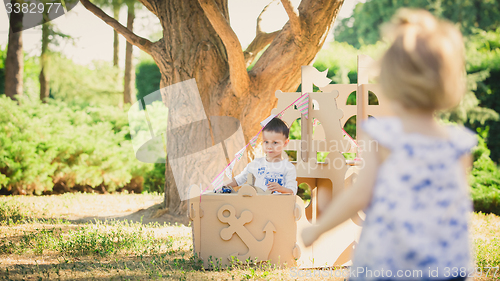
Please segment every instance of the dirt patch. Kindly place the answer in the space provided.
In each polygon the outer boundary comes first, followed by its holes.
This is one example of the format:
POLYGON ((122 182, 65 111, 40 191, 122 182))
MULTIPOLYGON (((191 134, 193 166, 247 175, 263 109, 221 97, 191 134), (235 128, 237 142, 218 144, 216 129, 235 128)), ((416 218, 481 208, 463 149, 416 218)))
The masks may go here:
POLYGON ((84 223, 93 221, 98 220, 104 221, 105 220, 125 220, 133 222, 141 222, 144 224, 152 223, 165 224, 182 224, 188 227, 189 221, 188 217, 184 215, 180 216, 175 216, 168 213, 168 209, 162 208, 162 203, 151 206, 145 209, 142 208, 131 212, 130 211, 106 215, 95 216, 75 217, 69 219, 73 221, 79 223, 84 223))
POLYGON ((168 210, 162 208, 163 195, 157 194, 126 194, 122 193, 112 194, 67 193, 60 195, 38 196, 0 196, 0 201, 19 208, 24 214, 30 218, 39 219, 61 219, 76 223, 88 222, 98 220, 102 221, 107 220, 126 220, 134 222, 141 222, 145 224, 153 222, 160 224, 179 224, 188 225, 189 219, 184 215, 177 216, 168 213, 168 210))

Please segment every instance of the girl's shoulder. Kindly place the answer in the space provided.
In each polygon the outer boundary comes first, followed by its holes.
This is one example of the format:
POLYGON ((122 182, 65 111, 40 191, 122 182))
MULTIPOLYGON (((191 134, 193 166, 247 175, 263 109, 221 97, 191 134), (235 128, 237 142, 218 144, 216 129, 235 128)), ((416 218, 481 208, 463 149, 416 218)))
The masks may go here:
POLYGON ((381 145, 390 149, 393 149, 395 139, 402 137, 403 131, 400 120, 395 117, 381 117, 379 118, 369 118, 360 124, 362 130, 372 139, 376 141, 381 145))
POLYGON ((464 126, 451 124, 443 125, 448 134, 448 138, 442 138, 424 135, 417 133, 405 133, 401 120, 396 117, 382 117, 380 118, 370 118, 366 120, 361 124, 361 128, 373 139, 383 146, 391 149, 399 145, 426 144, 424 145, 448 143, 454 148, 461 153, 467 152, 468 151, 477 144, 477 138, 475 133, 464 126))
POLYGON ((478 141, 476 134, 470 129, 463 126, 458 125, 454 125, 448 124, 450 125, 446 125, 449 133, 449 138, 450 142, 459 152, 463 153, 468 152, 472 148, 477 145, 478 141))

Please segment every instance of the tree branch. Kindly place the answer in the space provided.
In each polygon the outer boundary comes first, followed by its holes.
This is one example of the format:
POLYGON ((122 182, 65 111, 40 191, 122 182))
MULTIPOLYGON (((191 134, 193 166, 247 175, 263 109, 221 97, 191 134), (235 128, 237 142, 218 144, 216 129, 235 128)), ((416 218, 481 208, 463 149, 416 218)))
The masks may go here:
POLYGON ((300 23, 299 14, 297 10, 293 7, 290 1, 291 0, 281 0, 281 2, 286 11, 287 14, 289 18, 289 22, 294 36, 300 36, 301 34, 301 27, 300 23))
POLYGON ((250 66, 255 59, 258 53, 265 47, 273 41, 276 36, 281 30, 270 33, 263 32, 261 28, 262 15, 264 14, 270 5, 277 0, 273 0, 265 6, 259 15, 256 22, 256 36, 249 45, 244 52, 244 55, 246 67, 250 66))
POLYGON ((267 92, 263 89, 258 91, 260 99, 273 98, 275 90, 279 89, 284 92, 296 90, 300 83, 300 70, 302 65, 309 65, 323 45, 326 37, 344 1, 345 0, 302 0, 298 8, 300 12, 300 19, 303 35, 299 40, 290 40, 293 35, 293 31, 290 25, 285 25, 249 72, 254 87, 260 87, 260 85, 273 85, 273 90, 267 92))
POLYGON ((269 44, 270 44, 281 30, 280 30, 270 33, 261 32, 256 34, 256 36, 244 52, 245 63, 247 67, 250 66, 255 59, 258 53, 269 44))
POLYGON ((123 36, 130 43, 136 46, 147 53, 151 55, 151 47, 153 44, 152 42, 135 34, 131 31, 125 27, 116 20, 108 15, 98 7, 93 4, 88 0, 79 0, 85 8, 94 14, 106 23, 123 36))
POLYGON ((262 33, 261 26, 262 16, 267 10, 270 5, 276 1, 277 0, 271 0, 271 2, 265 6, 259 15, 257 19, 256 30, 256 34, 262 33))
POLYGON ((227 51, 230 75, 230 80, 237 96, 241 96, 249 90, 250 81, 246 67, 241 45, 236 35, 230 26, 228 22, 213 0, 198 0, 198 1, 206 16, 221 39, 227 51))
POLYGON ((158 17, 157 5, 153 5, 154 2, 146 0, 137 0, 143 5, 150 11, 155 15, 158 17))

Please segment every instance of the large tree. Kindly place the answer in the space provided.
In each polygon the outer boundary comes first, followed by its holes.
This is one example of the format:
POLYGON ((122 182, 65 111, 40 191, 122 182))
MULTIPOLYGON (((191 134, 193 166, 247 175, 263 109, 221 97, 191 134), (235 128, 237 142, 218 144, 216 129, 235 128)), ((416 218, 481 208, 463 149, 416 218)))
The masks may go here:
MULTIPOLYGON (((159 18, 163 31, 163 38, 156 42, 152 42, 135 34, 87 0, 80 0, 86 8, 111 26, 131 43, 152 56, 161 73, 161 88, 189 79, 195 78, 207 116, 233 116, 241 121, 245 137, 248 141, 260 128, 259 122, 268 116, 277 103, 274 93, 279 89, 283 91, 295 91, 300 83, 300 74, 301 66, 310 64, 322 46, 342 5, 345 0, 302 0, 298 8, 294 8, 289 0, 281 1, 290 19, 280 31, 269 34, 262 32, 258 23, 256 37, 244 53, 237 37, 229 23, 228 0, 139 0, 145 7, 159 18), (246 68, 267 45, 269 46, 249 72, 246 68)), ((168 160, 166 166, 165 207, 173 214, 185 212, 185 203, 180 201, 168 160)))

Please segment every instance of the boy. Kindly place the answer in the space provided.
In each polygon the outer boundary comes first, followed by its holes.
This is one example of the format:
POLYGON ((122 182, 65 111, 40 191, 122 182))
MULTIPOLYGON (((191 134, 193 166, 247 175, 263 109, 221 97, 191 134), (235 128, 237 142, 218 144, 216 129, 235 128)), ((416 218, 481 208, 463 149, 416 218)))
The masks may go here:
POLYGON ((287 159, 283 159, 282 152, 288 143, 289 129, 287 125, 280 118, 274 118, 262 129, 263 147, 267 157, 257 158, 246 166, 242 173, 233 178, 231 182, 225 185, 232 187, 240 186, 246 182, 249 173, 253 174, 255 178, 255 186, 260 188, 264 191, 269 190, 273 192, 288 194, 296 194, 297 190, 296 171, 294 166, 287 159))

